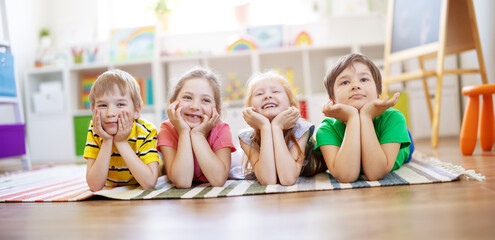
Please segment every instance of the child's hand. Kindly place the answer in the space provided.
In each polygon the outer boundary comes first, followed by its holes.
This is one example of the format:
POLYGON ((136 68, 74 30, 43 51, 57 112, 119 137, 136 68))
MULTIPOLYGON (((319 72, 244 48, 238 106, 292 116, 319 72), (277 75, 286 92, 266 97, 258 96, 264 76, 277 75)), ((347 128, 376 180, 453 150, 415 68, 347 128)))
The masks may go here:
POLYGON ((264 116, 256 112, 254 108, 252 107, 248 107, 243 110, 243 117, 247 124, 252 127, 252 128, 257 130, 262 128, 264 126, 268 126, 270 125, 270 121, 264 116))
POLYGON ((101 137, 104 141, 107 140, 112 140, 113 138, 113 136, 107 133, 103 128, 101 122, 101 113, 98 109, 94 109, 92 118, 93 122, 93 130, 95 134, 101 137))
POLYGON ((204 116, 203 114, 203 120, 200 125, 197 126, 192 129, 191 128, 191 133, 199 133, 206 137, 209 133, 215 126, 217 123, 219 119, 219 115, 216 109, 216 107, 212 107, 212 115, 213 116, 209 117, 205 114, 204 116))
POLYGON ((167 109, 167 114, 168 116, 170 121, 179 134, 183 133, 184 132, 190 132, 190 128, 182 117, 181 113, 183 108, 178 106, 179 105, 179 101, 174 101, 167 109))
POLYGON ((325 104, 322 111, 325 116, 328 117, 332 117, 336 119, 345 123, 354 115, 355 115, 359 114, 358 110, 352 106, 338 103, 334 103, 331 99, 327 104, 325 104))
POLYGON ((129 112, 124 111, 119 114, 118 119, 118 130, 114 137, 115 142, 126 142, 128 138, 132 131, 134 120, 131 116, 129 112))
POLYGON ((271 124, 272 126, 281 128, 283 130, 289 129, 293 127, 294 127, 295 123, 300 117, 300 112, 297 108, 292 106, 281 112, 272 120, 271 124))
POLYGON ((392 107, 397 103, 400 93, 396 92, 390 100, 387 95, 384 99, 377 99, 368 103, 367 103, 361 108, 360 113, 361 116, 369 117, 369 118, 373 119, 378 116, 385 112, 388 108, 392 107))

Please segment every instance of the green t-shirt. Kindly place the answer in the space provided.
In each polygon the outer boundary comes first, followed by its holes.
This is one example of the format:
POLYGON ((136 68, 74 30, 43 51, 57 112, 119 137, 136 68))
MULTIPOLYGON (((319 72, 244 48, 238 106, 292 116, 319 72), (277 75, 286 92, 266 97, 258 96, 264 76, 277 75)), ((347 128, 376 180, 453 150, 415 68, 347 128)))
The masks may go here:
MULTIPOLYGON (((401 144, 394 166, 392 170, 396 170, 408 159, 410 152, 409 146, 411 142, 408 133, 405 118, 401 112, 395 109, 389 108, 385 112, 374 119, 373 123, 378 140, 380 144, 397 142, 401 144)), ((315 152, 322 154, 319 147, 323 145, 332 145, 341 146, 345 132, 346 126, 343 122, 332 118, 327 118, 322 121, 316 133, 316 139, 315 152)))

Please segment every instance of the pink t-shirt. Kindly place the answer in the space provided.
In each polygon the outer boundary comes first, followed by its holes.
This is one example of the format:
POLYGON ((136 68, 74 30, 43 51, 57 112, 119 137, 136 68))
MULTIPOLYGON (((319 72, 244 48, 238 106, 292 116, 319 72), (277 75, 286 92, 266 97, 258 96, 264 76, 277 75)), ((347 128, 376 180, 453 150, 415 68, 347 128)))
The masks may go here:
MULTIPOLYGON (((207 139, 208 142, 213 152, 214 152, 222 148, 229 147, 231 148, 231 152, 235 152, 236 150, 233 144, 232 139, 230 128, 228 124, 224 122, 219 120, 215 127, 211 131, 207 139)), ((159 150, 161 146, 168 146, 177 149, 179 136, 176 130, 169 120, 167 120, 161 124, 160 129, 158 135, 158 140, 157 144, 159 150)), ((198 182, 208 182, 201 169, 193 152, 194 162, 194 172, 193 181, 198 182)))

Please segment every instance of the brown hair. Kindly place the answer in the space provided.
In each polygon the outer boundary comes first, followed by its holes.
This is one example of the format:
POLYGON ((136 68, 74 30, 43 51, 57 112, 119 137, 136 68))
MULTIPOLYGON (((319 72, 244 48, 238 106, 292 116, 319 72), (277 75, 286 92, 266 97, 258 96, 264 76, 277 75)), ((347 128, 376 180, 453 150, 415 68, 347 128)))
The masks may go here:
POLYGON ((348 67, 352 65, 357 62, 365 64, 369 69, 375 82, 377 93, 381 95, 382 89, 382 80, 380 72, 378 68, 368 57, 363 54, 359 53, 351 53, 340 58, 327 72, 324 80, 324 84, 330 99, 335 100, 333 91, 335 82, 338 76, 348 67))
POLYGON ((189 70, 182 75, 173 89, 172 94, 170 98, 170 102, 174 102, 176 100, 179 93, 182 88, 187 80, 192 79, 198 78, 207 80, 213 91, 216 108, 218 113, 221 114, 221 104, 220 81, 218 77, 215 73, 208 69, 200 67, 196 67, 189 70))
POLYGON ((133 101, 134 107, 137 110, 141 109, 143 102, 141 98, 139 85, 133 76, 128 73, 124 71, 117 69, 113 69, 105 72, 100 75, 94 83, 91 88, 89 95, 90 104, 92 111, 95 107, 96 96, 97 97, 103 96, 107 91, 113 91, 115 85, 118 87, 122 95, 126 95, 129 91, 130 96, 133 101))

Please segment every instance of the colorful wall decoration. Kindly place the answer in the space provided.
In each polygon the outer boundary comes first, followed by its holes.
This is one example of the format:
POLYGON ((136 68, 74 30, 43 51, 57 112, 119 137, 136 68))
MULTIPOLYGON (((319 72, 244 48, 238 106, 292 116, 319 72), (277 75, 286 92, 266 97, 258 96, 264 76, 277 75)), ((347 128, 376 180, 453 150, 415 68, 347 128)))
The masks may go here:
POLYGON ((302 32, 298 34, 295 40, 295 44, 293 45, 300 46, 310 46, 312 44, 312 40, 310 35, 306 32, 302 31, 302 32))
POLYGON ((232 40, 227 49, 228 52, 233 52, 249 50, 253 50, 257 49, 257 45, 251 40, 245 37, 235 37, 233 41, 232 40))
POLYGON ((247 29, 247 33, 252 37, 253 37, 256 44, 259 49, 263 49, 278 48, 283 46, 283 29, 282 25, 275 25, 271 26, 267 26, 251 27, 247 29))
POLYGON ((110 41, 110 61, 134 60, 151 59, 153 56, 155 37, 155 27, 139 27, 141 28, 119 29, 113 30, 111 34, 110 41))

